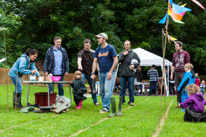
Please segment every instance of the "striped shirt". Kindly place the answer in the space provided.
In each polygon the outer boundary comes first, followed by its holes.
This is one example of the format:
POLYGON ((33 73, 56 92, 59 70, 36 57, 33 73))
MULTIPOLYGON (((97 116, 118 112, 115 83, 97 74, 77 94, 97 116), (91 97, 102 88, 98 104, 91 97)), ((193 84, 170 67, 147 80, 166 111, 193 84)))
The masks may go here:
POLYGON ((150 69, 147 73, 147 74, 150 78, 150 81, 158 81, 158 76, 159 78, 158 71, 157 70, 152 68, 153 69, 150 69))

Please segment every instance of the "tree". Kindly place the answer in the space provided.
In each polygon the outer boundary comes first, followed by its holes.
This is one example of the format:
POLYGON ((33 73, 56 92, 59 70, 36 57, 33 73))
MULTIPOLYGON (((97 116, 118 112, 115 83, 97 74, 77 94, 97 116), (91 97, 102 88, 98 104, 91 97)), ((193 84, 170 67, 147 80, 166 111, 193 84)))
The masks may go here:
MULTIPOLYGON (((72 0, 68 1, 64 0, 13 0, 4 0, 4 6, 2 9, 7 11, 7 13, 14 13, 20 18, 23 23, 17 30, 12 31, 12 40, 10 45, 13 53, 10 57, 10 65, 18 56, 16 55, 23 52, 28 48, 35 48, 40 51, 37 61, 39 65, 37 65, 42 67, 45 55, 47 50, 53 43, 53 38, 56 36, 60 36, 64 39, 62 45, 67 51, 70 62, 70 72, 74 72, 77 68, 77 54, 83 47, 83 40, 87 38, 92 39, 92 47, 94 50, 98 46, 95 35, 101 32, 107 33, 109 37, 108 43, 114 45, 118 53, 123 50, 123 42, 128 39, 132 42, 132 48, 141 47, 153 52, 161 56, 162 54, 162 36, 161 32, 165 25, 157 24, 164 15, 167 10, 168 1, 162 0, 158 0, 154 1, 150 0, 120 0, 72 0), (5 8, 6 4, 9 8, 5 8)), ((196 9, 197 7, 194 3, 189 0, 185 0, 188 4, 187 7, 191 7, 195 9, 195 11, 186 14, 183 19, 185 25, 175 23, 170 18, 169 34, 177 38, 184 43, 184 49, 188 51, 191 55, 191 61, 200 72, 206 72, 205 62, 204 62, 206 43, 204 39, 206 34, 205 22, 205 12, 201 9, 196 9)), ((172 53, 175 52, 174 48, 174 44, 168 45, 166 52, 166 58, 172 60, 172 53)), ((175 0, 175 4, 181 2, 175 0)))
MULTIPOLYGON (((5 55, 5 46, 7 46, 8 50, 7 55, 8 53, 7 60, 11 62, 12 60, 12 56, 18 55, 18 52, 16 53, 9 54, 12 49, 13 44, 15 40, 14 36, 16 35, 16 31, 21 24, 20 17, 20 16, 15 15, 14 12, 8 12, 8 11, 1 8, 0 11, 0 37, 0 58, 3 58, 5 55)), ((8 5, 4 5, 2 1, 1 2, 1 7, 7 6, 8 5)), ((4 67, 4 64, 3 65, 4 67)))

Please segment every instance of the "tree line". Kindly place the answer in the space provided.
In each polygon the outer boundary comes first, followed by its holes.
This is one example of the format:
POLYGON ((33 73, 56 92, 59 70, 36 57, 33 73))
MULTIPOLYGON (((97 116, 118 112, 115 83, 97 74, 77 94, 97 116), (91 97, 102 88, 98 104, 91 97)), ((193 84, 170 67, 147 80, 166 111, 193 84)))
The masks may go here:
MULTIPOLYGON (((70 72, 74 72, 77 68, 77 54, 83 47, 83 40, 87 38, 92 39, 92 49, 96 49, 97 45, 97 41, 95 35, 101 32, 107 33, 109 37, 108 43, 113 44, 119 54, 123 49, 123 42, 128 39, 132 42, 132 48, 140 47, 162 56, 162 30, 165 26, 158 23, 165 14, 168 5, 167 0, 69 0, 71 1, 63 0, 0 0, 0 27, 5 28, 8 58, 8 65, 11 66, 22 53, 28 48, 34 48, 40 51, 37 61, 38 66, 41 70, 47 49, 53 44, 53 39, 55 36, 59 36, 63 38, 62 46, 66 49, 69 57, 70 65, 70 72)), ((192 12, 186 13, 183 19, 184 25, 175 23, 171 18, 168 26, 169 34, 184 43, 183 49, 188 51, 191 56, 191 62, 195 67, 195 71, 205 75, 206 69, 206 63, 204 58, 206 57, 206 12, 188 0, 178 1, 180 0, 174 0, 175 3, 187 3, 187 7, 192 9, 192 12)), ((173 42, 171 45, 167 44, 166 53, 166 58, 171 61, 173 52, 175 52, 173 42)), ((0 58, 4 57, 3 33, 0 28, 0 58)), ((205 7, 206 3, 206 0, 202 0, 201 2, 205 7)))

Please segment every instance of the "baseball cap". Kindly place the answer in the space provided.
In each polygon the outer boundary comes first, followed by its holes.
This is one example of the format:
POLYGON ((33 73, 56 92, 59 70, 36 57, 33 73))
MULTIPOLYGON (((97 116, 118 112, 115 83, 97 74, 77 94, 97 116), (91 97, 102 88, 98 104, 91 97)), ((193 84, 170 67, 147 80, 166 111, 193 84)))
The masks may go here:
POLYGON ((104 39, 108 40, 108 37, 106 33, 99 33, 99 34, 95 36, 98 38, 106 38, 104 39))

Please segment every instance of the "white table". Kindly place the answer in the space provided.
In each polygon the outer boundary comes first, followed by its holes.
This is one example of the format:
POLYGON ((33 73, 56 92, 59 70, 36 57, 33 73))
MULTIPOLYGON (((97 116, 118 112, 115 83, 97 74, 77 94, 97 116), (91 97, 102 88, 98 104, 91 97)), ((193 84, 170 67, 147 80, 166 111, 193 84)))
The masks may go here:
MULTIPOLYGON (((72 102, 71 89, 70 82, 68 81, 23 81, 23 83, 27 83, 28 84, 27 93, 27 102, 26 106, 28 107, 29 92, 30 90, 30 84, 53 84, 54 87, 54 84, 69 84, 69 90, 70 94, 71 104, 72 106, 72 102)), ((50 106, 50 97, 49 88, 48 91, 48 106, 50 106)))

